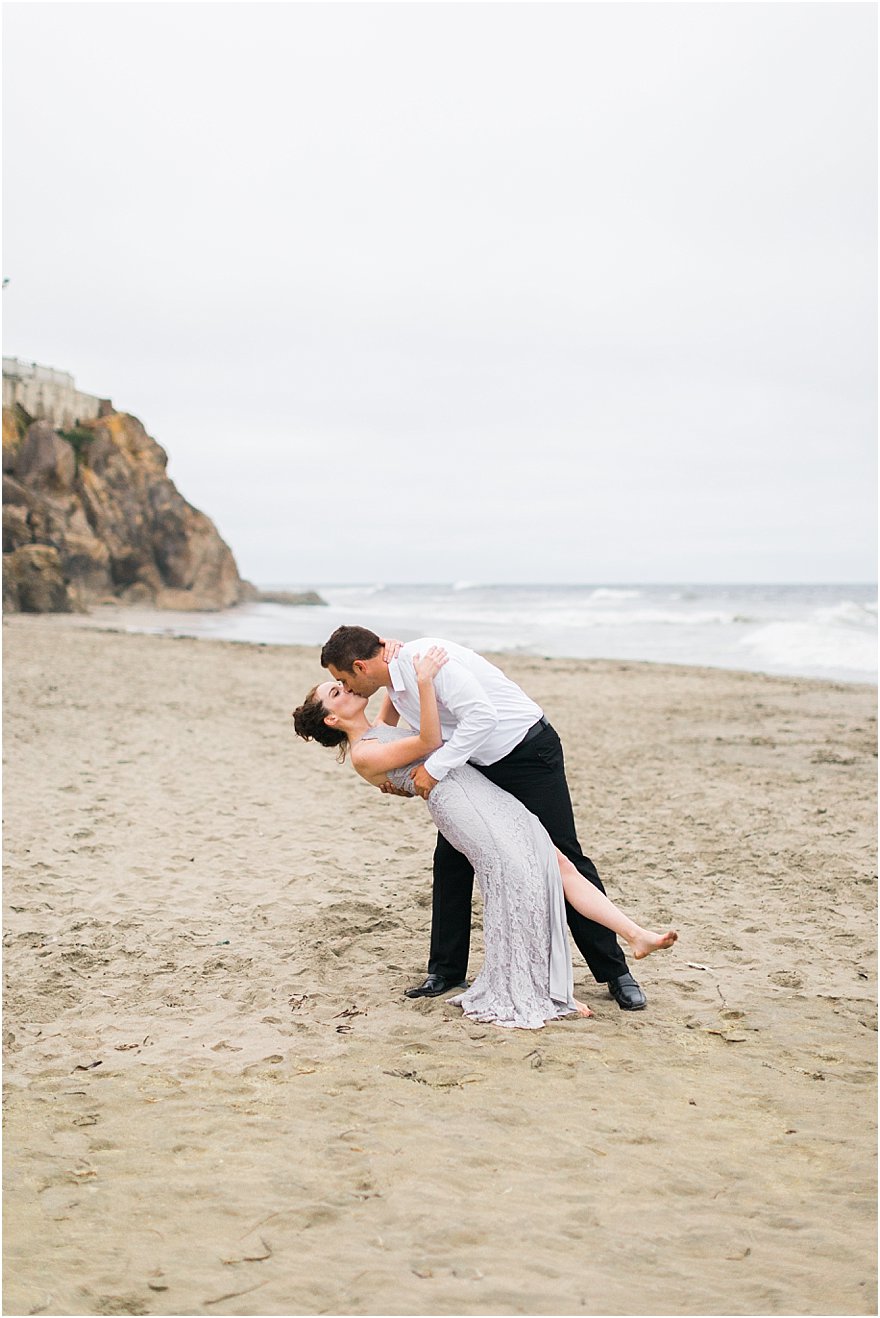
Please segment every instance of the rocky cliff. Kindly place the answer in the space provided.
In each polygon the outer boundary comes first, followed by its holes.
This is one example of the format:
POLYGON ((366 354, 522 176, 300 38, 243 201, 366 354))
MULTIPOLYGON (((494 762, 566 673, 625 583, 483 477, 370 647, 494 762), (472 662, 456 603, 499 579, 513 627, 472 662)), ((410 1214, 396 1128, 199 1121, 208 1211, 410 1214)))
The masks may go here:
POLYGON ((31 419, 19 405, 3 412, 3 611, 72 611, 96 603, 116 601, 185 610, 215 610, 257 597, 255 589, 240 578, 232 553, 208 517, 184 500, 166 473, 167 456, 135 417, 105 407, 107 413, 67 431, 55 429, 49 421, 31 419))

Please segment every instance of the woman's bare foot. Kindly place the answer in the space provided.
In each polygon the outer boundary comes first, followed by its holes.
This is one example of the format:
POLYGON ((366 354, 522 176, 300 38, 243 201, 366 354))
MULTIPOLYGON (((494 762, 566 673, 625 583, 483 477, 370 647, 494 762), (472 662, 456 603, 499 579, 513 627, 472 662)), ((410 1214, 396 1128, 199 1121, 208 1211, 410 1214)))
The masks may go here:
POLYGON ((579 1016, 587 1018, 592 1017, 594 1014, 590 1008, 585 1004, 575 999, 573 999, 579 1016))
POLYGON ((656 951, 670 948, 677 941, 678 935, 675 930, 669 930, 665 935, 641 928, 639 934, 631 940, 627 940, 632 951, 633 958, 637 960, 645 957, 656 951))

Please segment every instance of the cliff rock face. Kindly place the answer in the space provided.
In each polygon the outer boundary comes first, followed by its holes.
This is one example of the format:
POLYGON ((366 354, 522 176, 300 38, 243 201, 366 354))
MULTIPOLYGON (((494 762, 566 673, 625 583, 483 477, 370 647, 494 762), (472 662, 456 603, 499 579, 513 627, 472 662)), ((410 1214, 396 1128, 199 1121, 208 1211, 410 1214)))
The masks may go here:
POLYGON ((175 609, 216 610, 256 597, 256 590, 240 578, 233 556, 209 518, 186 502, 166 473, 167 456, 134 416, 110 411, 67 432, 55 430, 47 420, 33 422, 18 408, 3 412, 3 610, 68 611, 101 602, 120 601, 175 609))

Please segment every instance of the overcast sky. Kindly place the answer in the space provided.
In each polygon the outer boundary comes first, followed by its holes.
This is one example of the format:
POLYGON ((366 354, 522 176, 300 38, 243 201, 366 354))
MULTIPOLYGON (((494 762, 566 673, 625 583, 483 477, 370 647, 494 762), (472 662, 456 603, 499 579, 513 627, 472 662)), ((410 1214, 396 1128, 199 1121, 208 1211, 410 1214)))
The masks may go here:
POLYGON ((5 142, 4 353, 71 371, 79 386, 138 416, 167 451, 179 490, 214 519, 246 575, 260 583, 358 581, 838 581, 875 579, 876 311, 876 9, 873 4, 173 3, 4 4, 5 142))

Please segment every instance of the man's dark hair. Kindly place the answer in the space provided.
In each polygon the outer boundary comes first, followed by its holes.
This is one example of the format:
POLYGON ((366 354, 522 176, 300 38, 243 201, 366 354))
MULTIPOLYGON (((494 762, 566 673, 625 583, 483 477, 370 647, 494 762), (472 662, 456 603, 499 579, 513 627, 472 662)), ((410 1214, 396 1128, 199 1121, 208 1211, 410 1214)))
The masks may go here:
POLYGON ((359 626, 340 626, 332 634, 323 647, 321 654, 321 664, 325 669, 331 665, 339 671, 347 673, 352 673, 354 660, 365 660, 375 657, 382 647, 381 639, 370 630, 359 626))

